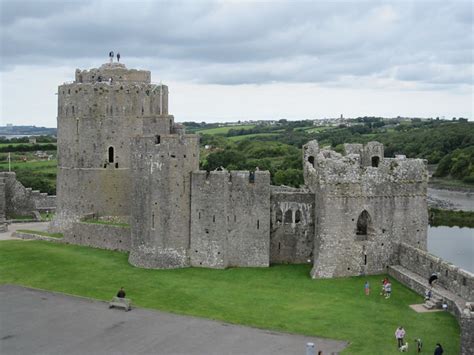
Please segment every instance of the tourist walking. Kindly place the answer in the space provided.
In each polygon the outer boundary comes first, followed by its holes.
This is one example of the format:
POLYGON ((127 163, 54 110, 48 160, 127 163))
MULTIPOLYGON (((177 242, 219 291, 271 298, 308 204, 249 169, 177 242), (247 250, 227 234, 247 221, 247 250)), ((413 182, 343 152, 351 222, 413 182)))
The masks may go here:
POLYGON ((404 329, 402 326, 400 326, 396 329, 395 336, 397 340, 398 348, 399 348, 404 345, 405 330, 404 329))
POLYGON ((434 353, 434 355, 442 355, 444 351, 440 343, 437 343, 436 346, 434 353))
POLYGON ((119 51, 116 56, 117 60, 117 62, 120 62, 120 56, 121 58, 119 51))
POLYGON ((114 56, 114 52, 112 51, 109 52, 109 58, 111 64, 113 61, 114 56))
POLYGON ((366 281, 364 287, 365 292, 366 296, 369 296, 370 292, 370 286, 369 281, 366 281))
POLYGON ((384 286, 385 296, 386 299, 390 298, 392 291, 392 286, 390 282, 390 281, 387 280, 387 282, 384 286))

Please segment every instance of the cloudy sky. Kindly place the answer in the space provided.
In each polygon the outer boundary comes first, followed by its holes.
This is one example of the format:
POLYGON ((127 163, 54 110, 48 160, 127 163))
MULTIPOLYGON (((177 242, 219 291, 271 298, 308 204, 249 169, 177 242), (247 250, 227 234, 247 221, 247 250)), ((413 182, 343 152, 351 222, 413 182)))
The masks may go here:
POLYGON ((75 68, 88 69, 106 63, 109 50, 119 51, 127 67, 152 70, 152 81, 166 83, 170 89, 170 110, 178 121, 230 121, 250 119, 293 119, 343 116, 350 117, 366 115, 436 117, 473 117, 473 61, 474 45, 472 1, 336 1, 144 1, 98 0, 94 1, 0 0, 0 56, 0 123, 29 124, 56 126, 57 85, 73 79, 75 68))

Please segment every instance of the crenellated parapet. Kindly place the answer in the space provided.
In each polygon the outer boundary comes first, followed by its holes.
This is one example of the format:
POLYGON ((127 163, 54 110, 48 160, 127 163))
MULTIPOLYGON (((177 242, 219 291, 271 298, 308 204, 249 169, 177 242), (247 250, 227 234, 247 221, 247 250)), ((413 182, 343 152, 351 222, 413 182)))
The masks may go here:
POLYGON ((126 82, 136 82, 151 83, 151 72, 146 70, 127 69, 123 63, 106 63, 100 66, 102 67, 85 70, 76 69, 75 76, 75 83, 92 83, 112 80, 115 82, 125 83, 126 82))

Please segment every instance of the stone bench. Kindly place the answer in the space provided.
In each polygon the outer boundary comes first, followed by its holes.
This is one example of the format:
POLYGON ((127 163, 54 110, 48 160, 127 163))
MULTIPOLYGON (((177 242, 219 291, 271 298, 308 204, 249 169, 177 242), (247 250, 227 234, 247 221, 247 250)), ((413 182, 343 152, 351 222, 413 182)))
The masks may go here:
POLYGON ((117 307, 118 308, 122 308, 126 310, 126 311, 130 311, 131 309, 131 300, 126 298, 113 297, 113 298, 109 303, 109 308, 117 307))

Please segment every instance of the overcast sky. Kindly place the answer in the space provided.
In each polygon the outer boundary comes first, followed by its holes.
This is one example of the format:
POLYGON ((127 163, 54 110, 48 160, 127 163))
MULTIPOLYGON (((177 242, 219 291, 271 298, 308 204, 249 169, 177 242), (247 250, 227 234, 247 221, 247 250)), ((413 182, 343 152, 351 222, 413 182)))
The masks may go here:
POLYGON ((8 123, 56 126, 57 85, 73 80, 75 68, 88 69, 106 63, 109 50, 119 51, 126 67, 152 70, 152 81, 168 84, 170 91, 170 111, 178 121, 224 121, 252 119, 296 119, 344 116, 353 117, 366 115, 436 117, 473 117, 473 61, 474 45, 472 1, 368 1, 364 2, 320 1, 275 1, 261 2, 239 1, 86 1, 0 0, 0 34, 1 54, 0 71, 1 125, 8 123))

